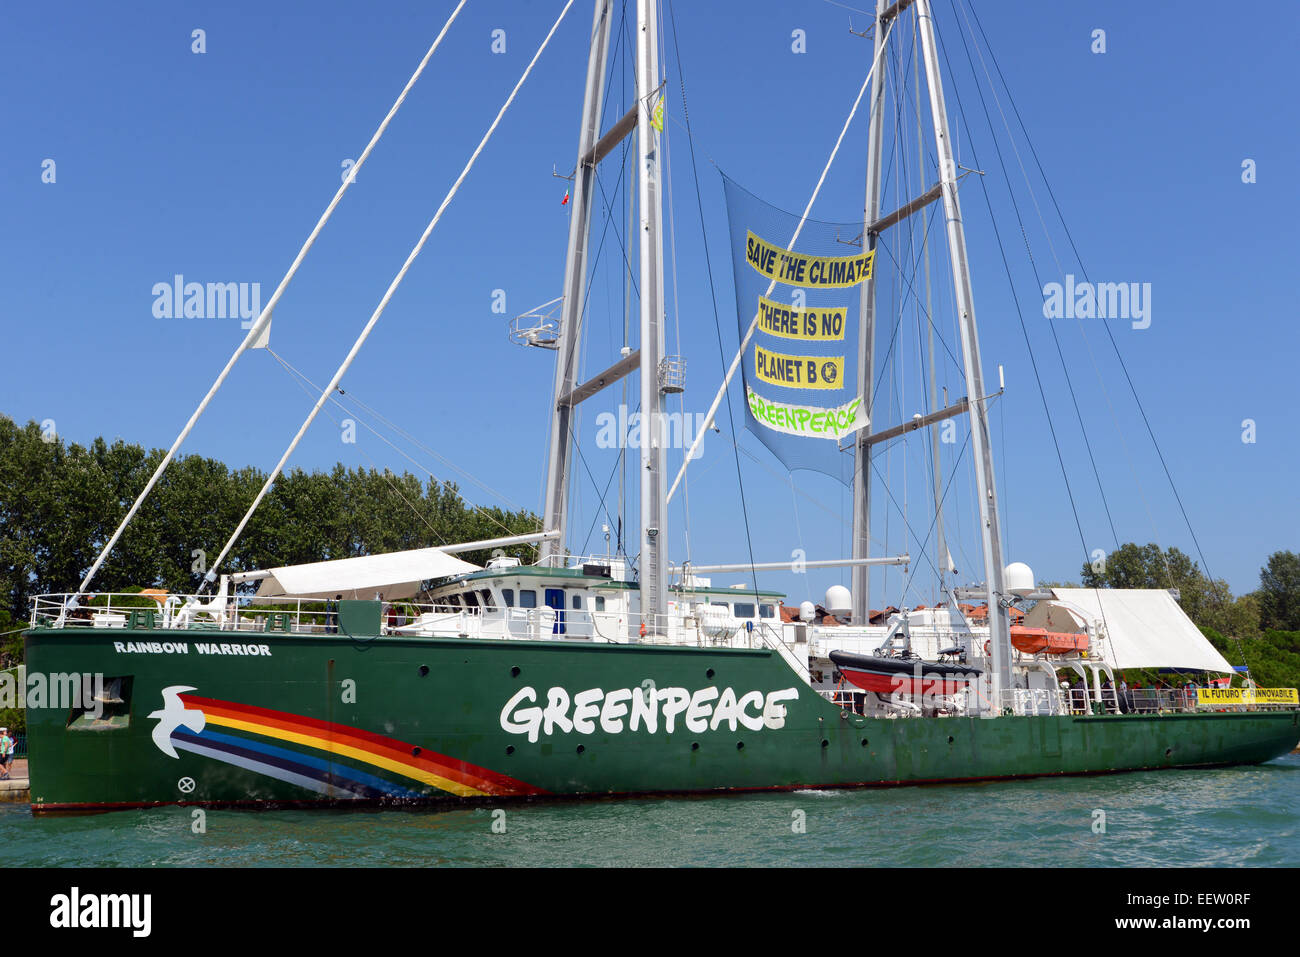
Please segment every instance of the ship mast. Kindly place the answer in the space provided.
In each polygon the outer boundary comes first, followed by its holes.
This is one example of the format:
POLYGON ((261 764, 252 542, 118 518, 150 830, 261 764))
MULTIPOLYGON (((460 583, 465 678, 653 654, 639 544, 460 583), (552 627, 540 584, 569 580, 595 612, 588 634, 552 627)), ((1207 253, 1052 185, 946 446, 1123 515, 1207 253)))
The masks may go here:
MULTIPOLYGON (((555 377, 556 406, 552 415, 544 506, 546 528, 564 531, 567 527, 569 475, 572 469, 573 407, 640 369, 640 481, 641 537, 639 570, 642 615, 666 615, 668 575, 661 369, 664 356, 662 208, 659 144, 660 133, 653 124, 653 110, 661 87, 658 54, 658 8, 655 0, 638 0, 635 102, 624 117, 597 139, 604 94, 604 79, 610 28, 610 0, 596 0, 577 164, 572 192, 574 208, 569 235, 555 377), (586 266, 596 167, 635 128, 637 135, 636 159, 638 174, 640 309, 640 347, 582 384, 576 382, 582 317, 586 291, 586 266)), ((543 545, 540 558, 543 563, 563 554, 563 539, 543 545)))
POLYGON ((954 161, 929 0, 916 0, 918 26, 931 104, 950 259, 953 273, 971 428, 970 443, 974 462, 989 613, 988 617, 993 655, 993 701, 1000 710, 1002 692, 1010 687, 1009 609, 1004 604, 1004 570, 987 402, 963 224, 957 185, 957 169, 954 161))
MULTIPOLYGON (((886 70, 881 68, 872 80, 867 159, 866 192, 862 241, 864 252, 875 249, 879 234, 873 227, 880 218, 884 99, 886 70)), ((870 554, 871 448, 866 429, 857 432, 854 479, 853 559, 866 559, 870 554)), ((860 363, 859 385, 862 393, 863 410, 868 422, 873 422, 873 404, 876 274, 873 270, 873 276, 860 287, 859 359, 860 363)), ((869 614, 870 564, 853 565, 852 578, 852 619, 855 624, 868 624, 869 614)), ((877 22, 874 36, 872 64, 882 63, 884 46, 888 36, 886 13, 890 0, 877 0, 877 22)))
MULTIPOLYGON (((914 4, 930 102, 939 171, 938 185, 893 213, 880 217, 884 72, 874 79, 868 149, 867 184, 863 239, 863 250, 874 248, 880 232, 938 199, 942 198, 961 340, 967 398, 924 418, 925 425, 964 411, 969 412, 989 615, 990 638, 993 656, 993 702, 1000 707, 1001 691, 1010 687, 1009 617, 1004 604, 1004 569, 985 387, 954 160, 929 0, 878 0, 874 55, 879 59, 888 23, 914 4)), ((867 557, 870 523, 871 449, 886 433, 863 433, 858 437, 854 487, 854 558, 867 557)), ((860 360, 862 385, 868 416, 874 379, 875 277, 861 291, 860 360)), ((869 566, 862 565, 854 570, 853 611, 856 622, 867 621, 869 566)), ((946 565, 945 553, 938 560, 946 565)))
POLYGON ((641 544, 639 570, 642 615, 664 616, 667 612, 667 581, 666 486, 664 473, 663 424, 660 367, 664 353, 663 294, 662 196, 660 192, 659 134, 652 124, 652 113, 660 86, 658 55, 658 12, 656 0, 638 0, 636 85, 638 182, 640 249, 640 381, 641 407, 640 478, 641 544))
POLYGON ((592 30, 578 153, 572 188, 572 208, 565 268, 562 305, 556 339, 558 349, 553 393, 557 401, 552 413, 544 504, 544 528, 559 531, 558 538, 541 543, 538 560, 544 564, 564 554, 567 529, 567 508, 573 434, 572 420, 575 403, 562 400, 574 393, 579 365, 581 321, 586 297, 587 258, 597 161, 595 153, 604 98, 605 69, 611 21, 610 0, 596 0, 592 30))

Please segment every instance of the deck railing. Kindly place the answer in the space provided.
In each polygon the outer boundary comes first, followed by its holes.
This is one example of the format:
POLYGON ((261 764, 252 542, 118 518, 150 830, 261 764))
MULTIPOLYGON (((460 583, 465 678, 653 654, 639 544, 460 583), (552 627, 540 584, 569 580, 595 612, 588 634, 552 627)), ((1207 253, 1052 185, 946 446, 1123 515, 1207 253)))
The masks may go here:
MULTIPOLYGON (((722 630, 702 628, 690 606, 668 615, 640 615, 616 610, 562 609, 544 605, 530 608, 396 601, 383 605, 379 633, 392 636, 521 639, 565 639, 607 642, 775 649, 805 678, 809 671, 772 624, 759 620, 749 629, 743 622, 722 630)), ((41 595, 33 601, 32 627, 168 630, 215 630, 238 633, 274 632, 305 635, 337 634, 341 625, 333 601, 280 597, 203 598, 194 595, 98 594, 71 611, 67 607, 70 594, 41 595)))
MULTIPOLYGON (((641 615, 612 610, 466 606, 398 601, 385 604, 379 631, 383 636, 574 640, 598 642, 764 649, 775 651, 803 678, 812 683, 805 655, 787 642, 779 626, 761 619, 723 626, 696 618, 696 609, 687 605, 668 615, 641 615)), ((321 635, 338 634, 340 623, 333 602, 287 597, 213 597, 127 593, 95 595, 73 610, 67 609, 71 594, 48 594, 33 599, 32 627, 134 629, 171 631, 210 630, 245 634, 274 633, 321 635)), ((1198 704, 1195 688, 1102 688, 1099 695, 1091 688, 1005 689, 1000 709, 1017 715, 1166 714, 1202 711, 1283 710, 1296 707, 1291 704, 1198 704)), ((990 707, 989 702, 980 701, 981 711, 990 707)))

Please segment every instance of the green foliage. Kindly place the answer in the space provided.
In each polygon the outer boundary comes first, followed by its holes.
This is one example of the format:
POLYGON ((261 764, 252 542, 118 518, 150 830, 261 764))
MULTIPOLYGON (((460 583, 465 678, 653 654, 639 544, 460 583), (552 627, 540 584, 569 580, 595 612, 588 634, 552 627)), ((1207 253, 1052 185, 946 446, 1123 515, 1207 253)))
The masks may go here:
MULTIPOLYGON (((6 681, 15 682, 10 687, 16 690, 17 673, 15 669, 23 660, 23 638, 21 632, 16 630, 23 628, 24 622, 16 620, 6 610, 0 610, 0 651, 0 674, 0 682, 6 681)), ((25 712, 16 708, 0 707, 0 726, 7 727, 13 732, 25 733, 25 712)))
POLYGON ((1291 631, 1300 630, 1300 554, 1289 551, 1279 551, 1270 556, 1265 567, 1261 569, 1260 576, 1261 585, 1257 594, 1261 621, 1265 627, 1291 631))
POLYGON ((1083 569, 1084 587, 1143 588, 1178 588, 1181 608, 1218 650, 1233 664, 1248 663, 1256 684, 1262 687, 1300 687, 1300 555, 1286 551, 1275 552, 1261 571, 1261 588, 1256 592, 1234 597, 1225 581, 1209 579, 1191 559, 1176 547, 1163 551, 1154 543, 1143 546, 1127 542, 1095 566, 1087 563, 1083 569))
POLYGON ((1239 661, 1243 653, 1251 669, 1251 676, 1259 687, 1300 688, 1300 631, 1267 630, 1261 635, 1242 638, 1238 647, 1238 639, 1226 638, 1213 629, 1202 627, 1202 631, 1215 647, 1230 661, 1235 663, 1239 661))
POLYGON ((1249 595, 1234 598, 1226 581, 1209 579, 1191 558, 1174 546, 1164 551, 1154 542, 1141 547, 1135 543, 1126 543, 1097 563, 1085 563, 1082 571, 1084 587, 1178 589, 1180 606, 1194 623, 1232 636, 1258 633, 1260 613, 1258 599, 1249 595))
MULTIPOLYGON (((116 440, 112 445, 98 438, 87 447, 44 439, 35 421, 22 428, 0 415, 0 612, 23 624, 34 595, 74 590, 165 453, 116 440)), ((538 519, 531 512, 468 508, 452 483, 424 482, 414 475, 339 466, 327 473, 294 470, 282 475, 254 515, 220 571, 231 572, 334 559, 526 533, 539 529, 538 519)), ((154 587, 180 593, 194 592, 219 551, 264 482, 266 474, 254 468, 232 469, 217 461, 192 454, 173 460, 97 575, 91 587, 98 592, 122 592, 154 587)), ((533 545, 508 548, 505 553, 531 562, 533 545)), ((491 556, 486 552, 464 554, 466 560, 482 564, 491 556)))

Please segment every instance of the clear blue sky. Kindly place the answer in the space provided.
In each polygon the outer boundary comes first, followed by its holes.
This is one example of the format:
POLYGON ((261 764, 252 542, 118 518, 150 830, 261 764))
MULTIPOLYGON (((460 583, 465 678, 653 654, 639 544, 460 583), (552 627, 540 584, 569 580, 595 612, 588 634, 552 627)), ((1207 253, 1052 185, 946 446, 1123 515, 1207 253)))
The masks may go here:
MULTIPOLYGON (((98 434, 166 448, 242 335, 237 319, 155 319, 152 288, 158 281, 259 282, 268 296, 339 183, 342 161, 356 157, 452 7, 452 2, 7 5, 1 17, 0 305, 6 349, 0 411, 19 421, 53 419, 63 438, 84 443, 98 434), (193 29, 206 31, 206 53, 191 53, 193 29), (56 161, 56 182, 42 183, 43 160, 56 161)), ((1270 551, 1300 546, 1295 412, 1297 199, 1294 60, 1300 34, 1295 4, 1269 1, 1226 16, 1222 3, 1136 5, 1111 1, 1086 4, 983 2, 978 12, 1092 279, 1152 283, 1151 328, 1111 324, 1214 575, 1248 591, 1270 551), (1241 162, 1256 160, 1258 183, 1242 184, 1241 162), (1257 442, 1242 443, 1242 420, 1256 421, 1257 442), (1106 30, 1106 53, 1090 52, 1096 28, 1106 30)), ((539 508, 553 356, 509 344, 504 320, 559 294, 568 211, 561 179, 573 166, 591 5, 579 0, 346 380, 345 388, 520 506, 539 508), (507 316, 492 313, 493 290, 506 290, 507 316)), ((681 70, 669 39, 669 159, 673 167, 678 299, 669 274, 670 348, 689 357, 687 410, 704 411, 722 375, 677 82, 685 76, 725 344, 737 342, 721 186, 707 159, 774 205, 802 209, 866 70, 871 44, 848 33, 868 20, 829 0, 677 3, 681 70), (792 30, 805 30, 807 53, 792 53, 792 30)), ((328 379, 561 7, 561 2, 470 3, 276 311, 272 345, 317 382, 328 379), (492 30, 505 29, 506 53, 492 53, 492 30)), ((1042 579, 1077 579, 1083 554, 979 181, 968 177, 962 189, 986 369, 1006 366, 1009 391, 992 413, 1010 559, 1028 561, 1042 579)), ((1119 541, 1155 539, 1193 553, 1191 539, 1101 326, 1056 321, 1119 541)), ((965 165, 977 149, 1066 461, 1088 549, 1115 545, 959 36, 967 27, 949 0, 935 0, 940 32, 970 125, 957 131, 965 165)), ((836 481, 797 472, 798 496, 753 436, 739 438, 756 560, 840 557, 847 547, 848 494, 836 481)), ((264 352, 245 357, 185 450, 270 468, 311 403, 264 352)), ((713 435, 690 486, 691 556, 702 563, 746 558, 731 445, 713 435)), ((620 255, 612 232, 595 272, 584 373, 604 367, 621 343, 620 255)), ((865 109, 851 131, 814 215, 839 222, 861 218, 865 109)), ((322 418, 293 463, 413 466, 366 432, 351 446, 322 418)), ((928 537, 923 441, 881 465, 919 538, 928 537)), ((979 578, 968 460, 962 461, 946 513, 963 579, 979 578)), ((1043 283, 1061 278, 991 100, 990 104, 1043 283)), ((921 550, 884 494, 878 493, 879 551, 921 550)), ((582 548, 599 496, 580 466, 570 546, 582 548)), ((762 584, 817 599, 838 574, 765 576, 762 584)), ((584 411, 582 451, 602 488, 613 460, 594 445, 593 408, 584 411)), ((1079 274, 1040 182, 1032 181, 1066 272, 1079 274)), ((910 416, 919 402, 915 375, 876 424, 910 416)), ((873 604, 901 601, 901 575, 877 576, 873 604)), ((607 126, 627 102, 628 74, 613 78, 607 126)), ((673 558, 686 554, 683 507, 674 501, 673 558)), ((602 179, 621 223, 616 162, 602 179)), ((467 498, 487 505, 501 501, 462 481, 467 498)), ((411 452, 439 476, 455 477, 424 452, 411 452)), ((924 564, 909 602, 927 599, 924 564)), ((598 521, 587 550, 602 550, 598 521)), ((910 317, 899 338, 916 341, 910 317)))

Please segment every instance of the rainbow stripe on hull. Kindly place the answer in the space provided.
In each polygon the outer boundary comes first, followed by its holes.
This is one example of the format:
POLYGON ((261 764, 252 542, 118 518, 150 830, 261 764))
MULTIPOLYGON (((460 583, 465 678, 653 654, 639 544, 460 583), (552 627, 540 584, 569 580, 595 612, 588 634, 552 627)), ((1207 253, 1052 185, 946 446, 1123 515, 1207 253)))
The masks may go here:
POLYGON ((476 765, 362 729, 262 707, 184 693, 178 696, 187 709, 201 711, 205 720, 202 732, 174 729, 170 736, 173 747, 300 786, 333 800, 416 799, 444 795, 466 798, 494 796, 515 797, 545 794, 545 790, 476 765), (375 772, 382 772, 425 787, 399 784, 375 772), (214 726, 239 733, 233 734, 213 730, 214 726), (309 752, 290 749, 285 744, 295 745, 309 752), (314 755, 311 750, 331 756, 324 758, 314 755))

